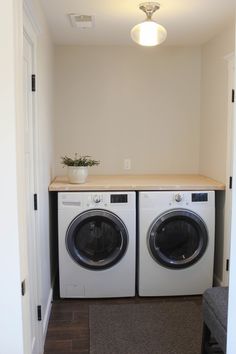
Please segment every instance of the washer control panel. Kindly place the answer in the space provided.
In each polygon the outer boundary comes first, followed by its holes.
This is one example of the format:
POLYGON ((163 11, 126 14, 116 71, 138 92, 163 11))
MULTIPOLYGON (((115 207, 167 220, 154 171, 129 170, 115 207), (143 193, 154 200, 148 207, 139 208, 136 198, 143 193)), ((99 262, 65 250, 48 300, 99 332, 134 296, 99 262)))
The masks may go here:
POLYGON ((113 194, 111 193, 110 195, 96 194, 92 194, 88 196, 88 200, 89 204, 94 204, 95 206, 99 206, 103 205, 107 206, 109 204, 127 204, 128 202, 128 194, 124 193, 120 194, 113 194))
POLYGON ((97 192, 93 193, 83 194, 86 201, 86 207, 93 208, 97 208, 95 207, 101 208, 111 206, 126 206, 130 203, 129 197, 129 193, 101 193, 97 192))
POLYGON ((58 192, 58 210, 64 209, 73 208, 79 212, 89 209, 106 209, 119 211, 120 210, 135 210, 136 204, 136 193, 132 191, 110 191, 112 192, 104 191, 98 191, 82 192, 63 192, 58 192))

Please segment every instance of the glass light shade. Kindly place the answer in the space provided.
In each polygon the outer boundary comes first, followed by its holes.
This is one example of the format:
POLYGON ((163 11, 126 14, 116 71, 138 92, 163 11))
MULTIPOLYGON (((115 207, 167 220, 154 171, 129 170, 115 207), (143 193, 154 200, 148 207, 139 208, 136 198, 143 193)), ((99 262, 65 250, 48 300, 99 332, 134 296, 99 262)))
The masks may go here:
POLYGON ((160 44, 165 40, 167 36, 167 32, 165 28, 154 21, 150 20, 147 20, 133 27, 131 31, 131 38, 137 43, 143 46, 155 46, 160 44))

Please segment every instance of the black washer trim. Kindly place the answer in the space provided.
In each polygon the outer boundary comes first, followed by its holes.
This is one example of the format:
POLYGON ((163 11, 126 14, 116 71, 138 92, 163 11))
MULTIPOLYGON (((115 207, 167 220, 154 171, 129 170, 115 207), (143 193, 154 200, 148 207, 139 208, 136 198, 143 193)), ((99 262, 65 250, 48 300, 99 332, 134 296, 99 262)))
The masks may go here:
POLYGON ((70 255, 74 261, 82 266, 87 269, 98 270, 103 270, 111 267, 119 262, 126 252, 128 245, 128 241, 129 237, 127 228, 123 222, 118 216, 111 212, 107 210, 99 209, 92 209, 84 212, 80 214, 74 219, 72 221, 67 229, 65 241, 67 250, 70 255), (75 246, 74 239, 74 234, 81 223, 88 218, 91 218, 95 216, 101 216, 111 221, 118 226, 121 234, 122 242, 119 251, 107 258, 101 261, 96 262, 84 256, 82 256, 75 246))
POLYGON ((192 265, 198 261, 204 254, 208 244, 208 232, 205 223, 200 216, 193 212, 189 210, 185 209, 174 209, 164 213, 156 218, 153 222, 149 229, 147 237, 147 242, 149 251, 154 260, 167 268, 176 269, 186 268, 192 265), (175 261, 171 260, 162 253, 159 249, 155 247, 156 232, 162 223, 169 219, 176 217, 176 216, 180 216, 184 218, 188 221, 190 220, 199 231, 200 240, 199 245, 197 249, 192 256, 188 258, 183 260, 175 261))

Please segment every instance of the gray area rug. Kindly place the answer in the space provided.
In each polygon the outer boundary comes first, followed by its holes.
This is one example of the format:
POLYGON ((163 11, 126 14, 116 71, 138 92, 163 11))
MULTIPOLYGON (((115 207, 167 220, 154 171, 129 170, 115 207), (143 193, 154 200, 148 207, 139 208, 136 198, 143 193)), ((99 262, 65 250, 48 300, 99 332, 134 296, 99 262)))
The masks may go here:
POLYGON ((90 328, 90 354, 199 354, 201 345, 201 334, 202 326, 201 305, 191 301, 178 301, 165 301, 158 303, 153 303, 110 305, 91 305, 89 314, 90 328))

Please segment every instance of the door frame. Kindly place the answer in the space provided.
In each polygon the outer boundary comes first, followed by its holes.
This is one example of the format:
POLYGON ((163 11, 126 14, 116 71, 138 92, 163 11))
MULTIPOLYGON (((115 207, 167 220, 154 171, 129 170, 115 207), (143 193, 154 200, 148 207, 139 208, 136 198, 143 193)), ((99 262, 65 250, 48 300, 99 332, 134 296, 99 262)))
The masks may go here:
MULTIPOLYGON (((227 332, 227 348, 226 353, 231 354, 235 352, 236 342, 235 329, 236 307, 236 300, 235 302, 236 294, 236 236, 235 238, 236 232, 236 221, 235 217, 231 219, 231 230, 230 253, 230 263, 229 286, 228 311, 227 332)), ((232 129, 233 141, 233 176, 236 177, 236 124, 234 124, 232 129)), ((236 188, 233 186, 232 195, 232 215, 236 215, 236 188)), ((235 121, 236 115, 236 106, 234 102, 233 113, 233 117, 235 121)), ((234 81, 236 84, 236 69, 234 75, 234 81)), ((236 58, 234 54, 234 63, 236 68, 236 58)), ((236 30, 235 32, 235 48, 236 46, 236 30)))
POLYGON ((230 188, 229 183, 230 176, 233 177, 233 138, 234 116, 232 98, 232 89, 234 89, 234 70, 235 66, 234 59, 234 51, 223 58, 228 62, 228 99, 227 132, 227 139, 226 178, 225 200, 224 221, 224 240, 223 259, 222 282, 221 286, 228 286, 229 282, 229 270, 226 269, 226 266, 230 259, 230 255, 231 221, 232 199, 232 188, 230 188))
MULTIPOLYGON (((33 173, 34 193, 38 194, 39 188, 38 178, 39 172, 38 168, 39 152, 38 126, 37 111, 37 91, 33 93, 32 104, 33 120, 32 133, 32 143, 30 148, 33 153, 33 173)), ((33 54, 32 62, 33 72, 37 78, 37 64, 36 60, 37 46, 37 34, 35 30, 38 27, 32 23, 33 19, 30 10, 24 1, 23 12, 23 40, 25 36, 30 42, 32 46, 33 54)), ((41 304, 42 292, 41 279, 40 254, 40 245, 39 238, 40 234, 39 223, 39 213, 37 210, 34 214, 32 222, 34 226, 35 234, 35 246, 33 250, 37 276, 36 281, 37 286, 36 293, 36 303, 41 304)), ((37 346, 37 353, 43 353, 43 321, 38 321, 37 326, 37 337, 38 341, 37 346)), ((31 327, 30 326, 30 317, 26 321, 27 328, 31 327)), ((28 273, 30 272, 30 268, 28 264, 28 273)), ((22 74, 22 86, 24 79, 22 74)), ((30 339, 28 334, 27 340, 30 339)), ((23 118, 21 122, 24 122, 23 118)), ((27 228, 25 225, 25 231, 27 228)), ((23 186, 26 188, 28 186, 23 186)))

